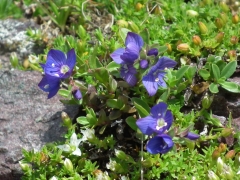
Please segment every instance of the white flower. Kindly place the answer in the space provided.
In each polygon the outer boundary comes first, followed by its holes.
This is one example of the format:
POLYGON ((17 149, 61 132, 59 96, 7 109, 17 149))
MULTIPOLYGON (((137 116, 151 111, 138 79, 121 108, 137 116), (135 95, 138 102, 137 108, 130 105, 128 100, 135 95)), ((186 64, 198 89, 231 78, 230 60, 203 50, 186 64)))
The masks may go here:
POLYGON ((70 143, 68 144, 61 145, 57 146, 60 150, 61 149, 66 152, 72 152, 70 153, 77 156, 81 156, 81 151, 78 147, 81 141, 81 139, 77 139, 77 137, 76 133, 73 133, 70 139, 70 143))
POLYGON ((58 180, 58 178, 54 176, 51 178, 49 179, 51 180, 58 180))
POLYGON ((82 139, 81 139, 83 142, 89 139, 93 138, 93 137, 95 133, 94 129, 88 129, 84 130, 81 130, 81 132, 83 135, 82 139))

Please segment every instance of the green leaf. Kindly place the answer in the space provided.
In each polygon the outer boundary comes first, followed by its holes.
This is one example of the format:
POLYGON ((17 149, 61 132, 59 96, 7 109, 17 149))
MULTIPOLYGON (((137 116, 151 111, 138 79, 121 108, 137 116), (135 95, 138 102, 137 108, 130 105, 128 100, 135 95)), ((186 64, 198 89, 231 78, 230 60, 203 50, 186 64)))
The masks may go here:
POLYGON ((225 89, 231 92, 235 93, 239 93, 240 91, 239 87, 236 83, 232 82, 226 82, 226 81, 220 84, 224 89, 225 89))
POLYGON ((134 117, 130 116, 126 119, 126 123, 134 130, 137 131, 137 127, 138 128, 136 124, 136 119, 134 117))
POLYGON ((91 54, 89 58, 89 67, 92 69, 98 68, 103 66, 102 65, 97 57, 98 46, 96 45, 93 50, 93 52, 91 52, 91 54))
POLYGON ((221 77, 225 77, 226 79, 230 77, 236 70, 237 65, 237 61, 232 61, 226 65, 223 69, 221 73, 221 77))
POLYGON ((59 94, 64 97, 70 97, 68 96, 72 93, 68 90, 64 89, 60 89, 58 92, 58 94, 59 94))
POLYGON ((192 80, 196 72, 197 68, 192 66, 190 66, 187 71, 186 70, 185 76, 191 83, 192 81, 192 80))
POLYGON ((144 117, 148 116, 150 112, 150 108, 146 102, 138 98, 132 98, 132 100, 134 104, 134 105, 136 108, 140 116, 140 117, 144 117))
POLYGON ((147 28, 145 28, 140 34, 140 35, 143 39, 143 41, 147 44, 149 44, 149 38, 150 40, 149 33, 149 32, 147 28))
POLYGON ((176 73, 176 78, 179 80, 183 77, 186 71, 188 70, 189 66, 187 65, 185 66, 184 66, 179 69, 178 70, 176 73))
POLYGON ((218 93, 219 92, 218 87, 219 86, 215 83, 211 83, 209 87, 209 90, 213 93, 218 93))
POLYGON ((116 109, 118 109, 122 110, 125 106, 125 103, 124 105, 123 101, 116 99, 108 99, 106 103, 108 107, 116 109))
POLYGON ((85 125, 89 125, 89 123, 86 117, 82 116, 81 116, 77 118, 77 122, 82 125, 87 126, 85 125))
POLYGON ((210 76, 210 72, 208 70, 204 69, 200 69, 199 71, 199 75, 205 80, 207 80, 210 76))
POLYGON ((216 64, 212 64, 212 71, 215 79, 218 80, 220 77, 220 72, 219 68, 216 64))
POLYGON ((119 34, 123 41, 124 43, 128 32, 130 32, 130 30, 126 28, 122 28, 119 30, 119 34))
POLYGON ((106 68, 102 67, 101 68, 93 69, 91 73, 92 73, 92 74, 96 79, 97 80, 101 83, 102 83, 106 86, 108 85, 109 79, 109 73, 106 68))
POLYGON ((162 54, 166 52, 168 48, 165 44, 164 46, 160 46, 158 49, 159 54, 162 54))
POLYGON ((120 68, 120 65, 113 61, 109 63, 106 67, 106 68, 109 72, 116 71, 120 68))

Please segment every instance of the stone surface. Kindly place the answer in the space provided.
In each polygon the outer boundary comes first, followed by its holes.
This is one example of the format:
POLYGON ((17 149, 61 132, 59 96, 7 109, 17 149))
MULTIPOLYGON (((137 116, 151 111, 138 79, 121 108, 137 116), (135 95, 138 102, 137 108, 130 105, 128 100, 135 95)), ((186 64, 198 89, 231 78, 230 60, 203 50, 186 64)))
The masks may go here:
POLYGON ((62 135, 67 131, 61 125, 61 111, 66 111, 72 119, 78 114, 78 106, 65 106, 59 102, 59 98, 57 95, 51 99, 47 100, 47 94, 39 89, 37 85, 42 78, 41 73, 32 71, 23 72, 25 71, 12 70, 14 71, 0 71, 0 180, 7 180, 20 179, 21 172, 18 162, 22 157, 22 148, 29 149, 39 150, 45 143, 61 140, 62 135))
POLYGON ((25 59, 31 54, 38 54, 42 53, 44 48, 33 42, 26 34, 27 29, 31 29, 30 28, 34 30, 39 29, 39 25, 38 25, 32 20, 28 20, 22 21, 11 19, 8 19, 4 20, 0 20, 0 65, 1 69, 5 69, 5 70, 10 68, 10 57, 11 53, 15 52, 16 53, 20 63, 22 63, 24 59, 25 59))

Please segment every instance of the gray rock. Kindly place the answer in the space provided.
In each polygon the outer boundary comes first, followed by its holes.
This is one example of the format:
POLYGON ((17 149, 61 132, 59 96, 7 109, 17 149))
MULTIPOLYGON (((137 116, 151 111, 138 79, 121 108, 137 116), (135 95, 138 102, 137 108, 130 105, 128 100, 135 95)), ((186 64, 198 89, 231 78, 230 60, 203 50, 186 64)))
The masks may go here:
POLYGON ((26 34, 26 30, 29 28, 34 29, 34 30, 39 29, 39 25, 38 25, 32 20, 21 21, 12 19, 8 19, 4 20, 0 20, 0 64, 1 69, 10 69, 10 54, 14 52, 16 53, 18 58, 21 64, 25 58, 26 59, 27 58, 29 54, 39 54, 43 52, 44 47, 41 47, 30 39, 26 34))
POLYGON ((9 180, 20 179, 21 171, 18 162, 22 157, 22 148, 29 150, 33 149, 36 151, 40 150, 43 145, 49 142, 55 142, 53 141, 63 140, 62 136, 66 131, 66 129, 62 127, 61 112, 64 111, 73 119, 78 113, 78 106, 65 106, 59 102, 59 98, 57 95, 51 99, 47 100, 47 94, 39 89, 37 85, 42 78, 41 73, 32 71, 25 72, 16 70, 12 71, 0 71, 0 179, 9 180))

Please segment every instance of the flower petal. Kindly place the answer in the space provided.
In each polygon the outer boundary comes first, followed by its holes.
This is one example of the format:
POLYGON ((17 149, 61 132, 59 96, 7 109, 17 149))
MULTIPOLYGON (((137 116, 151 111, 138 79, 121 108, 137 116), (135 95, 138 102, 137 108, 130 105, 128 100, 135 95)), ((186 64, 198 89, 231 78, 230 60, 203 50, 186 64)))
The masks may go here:
POLYGON ((66 144, 62 145, 58 145, 57 147, 62 150, 68 152, 71 150, 70 146, 66 144))
POLYGON ((172 148, 174 144, 171 137, 170 136, 165 134, 160 134, 162 135, 158 135, 151 139, 149 141, 147 144, 147 151, 152 154, 165 153, 166 153, 172 148))
POLYGON ((68 70, 72 72, 72 70, 73 70, 76 63, 76 54, 74 50, 75 49, 70 49, 72 50, 68 51, 67 55, 67 59, 66 64, 68 66, 70 70, 68 70))
POLYGON ((152 107, 150 113, 151 111, 151 115, 155 118, 156 116, 156 118, 163 117, 163 114, 164 116, 167 110, 167 104, 163 102, 161 102, 157 104, 152 107))
POLYGON ((125 50, 125 52, 120 56, 122 60, 126 63, 131 63, 132 65, 137 58, 138 60, 139 54, 139 47, 132 43, 129 43, 125 50))
POLYGON ((164 119, 167 124, 167 129, 166 127, 167 131, 171 126, 173 121, 173 116, 171 111, 167 110, 165 115, 164 118, 164 119))
POLYGON ((60 88, 60 79, 51 76, 46 74, 42 79, 38 85, 40 89, 41 89, 46 92, 49 92, 48 96, 48 100, 49 99, 57 94, 57 93, 60 88))
POLYGON ((124 48, 120 48, 116 50, 111 54, 110 53, 110 57, 118 64, 122 64, 124 62, 121 58, 120 56, 123 55, 124 51, 125 53, 125 49, 124 48))
POLYGON ((189 133, 184 137, 190 139, 191 140, 195 140, 199 138, 200 136, 197 134, 191 132, 187 132, 189 133))
POLYGON ((81 150, 79 148, 75 148, 77 149, 70 154, 72 154, 77 156, 81 156, 81 150))
POLYGON ((132 32, 128 32, 125 42, 125 46, 127 47, 129 43, 133 43, 137 45, 139 50, 140 51, 144 44, 143 40, 141 36, 137 34, 132 32))
POLYGON ((47 59, 44 70, 45 74, 49 74, 49 75, 57 77, 60 77, 61 73, 60 70, 63 64, 66 64, 66 58, 65 54, 61 51, 59 50, 51 49, 48 54, 47 57, 47 59))
POLYGON ((156 94, 158 89, 158 85, 156 81, 155 83, 155 79, 153 75, 154 74, 148 74, 144 76, 142 80, 142 82, 146 89, 149 95, 152 96, 156 94))
POLYGON ((156 126, 157 119, 156 119, 151 116, 146 116, 148 117, 140 118, 139 121, 138 119, 136 123, 138 127, 141 131, 142 133, 146 135, 150 135, 153 134, 154 130, 156 126))
POLYGON ((157 71, 158 70, 164 70, 166 68, 171 68, 175 66, 176 66, 177 62, 167 57, 164 56, 160 58, 154 66, 152 66, 152 67, 149 72, 149 73, 153 73, 157 71))
POLYGON ((124 64, 121 68, 120 72, 120 76, 131 86, 133 86, 137 83, 137 79, 135 75, 137 72, 133 65, 131 64, 124 64))
POLYGON ((148 61, 144 59, 145 60, 142 60, 139 62, 140 66, 142 69, 146 69, 148 66, 148 61))
POLYGON ((77 139, 77 137, 76 133, 73 133, 71 137, 70 138, 70 144, 76 147, 76 149, 79 145, 81 141, 81 139, 77 139))

